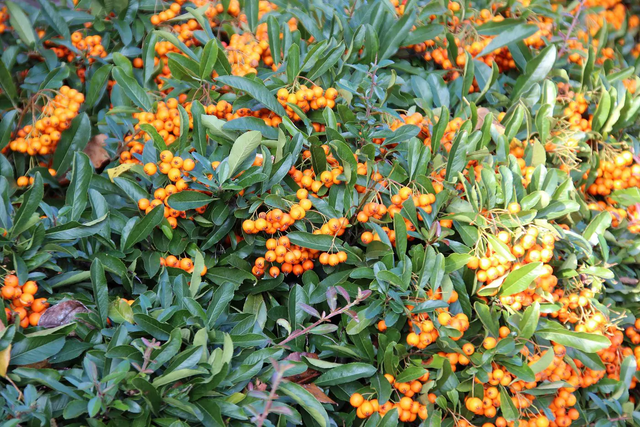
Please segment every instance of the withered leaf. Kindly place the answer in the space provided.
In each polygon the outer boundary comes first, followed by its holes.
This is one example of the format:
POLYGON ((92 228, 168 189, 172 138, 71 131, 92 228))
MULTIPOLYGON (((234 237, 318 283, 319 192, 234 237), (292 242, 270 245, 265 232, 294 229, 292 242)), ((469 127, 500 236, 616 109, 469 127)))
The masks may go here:
POLYGON ((110 157, 108 153, 105 148, 105 141, 108 136, 104 134, 100 134, 93 137, 88 143, 84 150, 84 151, 88 156, 95 169, 100 169, 104 166, 110 161, 110 157))
MULTIPOLYGON (((476 125, 475 130, 481 129, 484 123, 485 118, 490 112, 490 110, 484 107, 479 107, 477 111, 478 120, 476 125)), ((505 128, 499 121, 497 121, 494 116, 493 120, 493 124, 499 133, 504 134, 505 128)))
MULTIPOLYGON (((308 368, 305 372, 295 375, 287 377, 285 379, 298 384, 308 383, 321 374, 318 371, 308 368)), ((301 361, 303 356, 309 358, 318 359, 318 355, 314 353, 300 352, 294 352, 285 357, 285 361, 286 360, 297 362, 301 361)))
POLYGON ((68 300, 60 303, 47 309, 40 318, 38 325, 46 328, 50 328, 68 324, 73 322, 77 314, 90 312, 83 304, 78 301, 72 300, 68 300))
POLYGON ((317 385, 313 384, 302 384, 302 387, 311 393, 320 403, 327 404, 335 404, 337 403, 327 396, 317 385))

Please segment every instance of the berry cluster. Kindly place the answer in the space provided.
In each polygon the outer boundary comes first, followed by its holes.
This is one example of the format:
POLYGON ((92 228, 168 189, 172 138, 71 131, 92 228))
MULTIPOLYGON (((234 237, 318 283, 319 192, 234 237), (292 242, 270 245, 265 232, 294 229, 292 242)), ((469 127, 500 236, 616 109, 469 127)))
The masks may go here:
POLYGON ((49 305, 46 298, 35 298, 38 288, 36 282, 32 281, 28 281, 20 286, 18 276, 10 274, 4 277, 4 285, 1 290, 2 297, 7 300, 11 300, 10 308, 5 308, 7 319, 11 320, 14 316, 18 316, 21 327, 25 328, 29 326, 37 326, 40 318, 49 305))
POLYGON ((410 382, 396 382, 395 377, 389 373, 384 375, 387 380, 402 396, 397 402, 388 401, 381 405, 377 399, 366 400, 362 394, 358 393, 353 393, 350 397, 350 404, 356 409, 356 415, 362 419, 368 418, 376 412, 383 416, 393 409, 397 407, 399 420, 403 422, 412 422, 419 418, 424 421, 428 415, 427 407, 418 400, 412 398, 422 391, 423 386, 430 378, 428 371, 419 378, 410 382))
POLYGON ((93 63, 95 61, 95 57, 105 58, 108 54, 104 47, 101 45, 102 37, 99 35, 91 35, 84 37, 81 32, 74 32, 71 36, 72 45, 81 53, 78 55, 66 47, 61 45, 57 45, 51 40, 45 41, 44 45, 56 53, 58 58, 65 58, 69 63, 80 58, 87 58, 89 63, 93 63))
MULTIPOLYGON (((166 257, 160 257, 160 265, 164 266, 181 269, 188 273, 193 273, 195 268, 193 260, 189 257, 179 258, 173 255, 169 255, 166 257)), ((207 267, 205 265, 200 273, 201 277, 205 275, 207 271, 207 267)))
MULTIPOLYGON (((159 172, 167 177, 174 184, 170 184, 163 188, 158 188, 153 192, 154 199, 150 201, 145 198, 138 200, 138 208, 147 214, 157 206, 164 204, 164 214, 172 228, 177 228, 177 218, 186 218, 186 212, 170 208, 168 204, 168 197, 176 193, 187 190, 189 187, 187 180, 190 172, 195 168, 196 164, 194 160, 188 158, 184 159, 179 156, 175 156, 168 150, 160 152, 160 164, 148 163, 144 165, 144 170, 147 175, 151 176, 155 175, 159 172)), ((206 209, 206 205, 196 209, 197 213, 203 213, 206 209)))
POLYGON ((297 90, 284 88, 279 89, 277 93, 278 102, 284 107, 288 115, 292 120, 296 121, 300 120, 300 116, 287 104, 297 105, 304 113, 314 110, 322 109, 326 107, 333 109, 335 106, 335 101, 338 96, 338 91, 334 88, 329 88, 325 91, 321 86, 314 85, 310 88, 305 85, 300 85, 297 90))
POLYGON ((72 119, 76 117, 81 106, 85 98, 83 94, 66 86, 62 86, 53 99, 48 101, 45 107, 42 108, 42 117, 30 125, 25 126, 16 133, 18 137, 9 143, 8 149, 22 153, 26 153, 31 156, 52 154, 54 152, 62 132, 70 127, 72 119))

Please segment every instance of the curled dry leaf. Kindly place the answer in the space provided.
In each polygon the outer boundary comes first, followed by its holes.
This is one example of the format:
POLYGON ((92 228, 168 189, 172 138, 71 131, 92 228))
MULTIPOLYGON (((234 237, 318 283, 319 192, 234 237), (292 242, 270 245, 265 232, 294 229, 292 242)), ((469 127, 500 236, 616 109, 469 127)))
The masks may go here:
POLYGON ((302 384, 302 387, 311 393, 320 403, 327 404, 335 404, 337 403, 327 396, 317 385, 313 384, 302 384))
POLYGON ((108 153, 105 148, 105 141, 108 136, 104 134, 100 134, 93 137, 88 143, 84 150, 84 151, 89 157, 95 169, 100 169, 106 165, 110 161, 110 157, 108 153))
POLYGON ((41 317, 38 323, 38 326, 49 328, 56 327, 70 323, 74 321, 77 314, 90 312, 83 304, 78 301, 72 300, 68 300, 60 303, 47 309, 41 317))
MULTIPOLYGON (((481 129, 484 123, 485 118, 490 112, 489 108, 481 107, 477 109, 477 114, 478 118, 475 130, 481 129)), ((504 134, 505 128, 499 121, 497 121, 494 116, 493 120, 493 124, 499 133, 504 134)))
MULTIPOLYGON (((287 377, 285 379, 299 384, 303 384, 309 382, 320 375, 318 371, 308 368, 305 372, 295 375, 287 377)), ((287 356, 285 360, 296 362, 302 361, 302 357, 305 357, 314 359, 318 359, 318 355, 314 353, 300 352, 294 352, 287 356)))

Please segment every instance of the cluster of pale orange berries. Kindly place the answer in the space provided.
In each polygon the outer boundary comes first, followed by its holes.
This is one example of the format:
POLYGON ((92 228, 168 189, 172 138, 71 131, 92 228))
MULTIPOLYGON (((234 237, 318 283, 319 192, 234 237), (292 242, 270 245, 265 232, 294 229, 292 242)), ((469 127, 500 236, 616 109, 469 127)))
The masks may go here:
POLYGON ((403 422, 412 422, 419 418, 424 421, 428 415, 427 407, 419 401, 412 398, 422 391, 423 384, 430 380, 428 370, 424 375, 417 379, 410 382, 397 382, 392 374, 387 374, 384 375, 387 380, 399 393, 403 395, 397 402, 388 401, 381 405, 377 399, 366 400, 361 393, 353 393, 350 397, 350 403, 352 407, 356 408, 356 414, 358 418, 363 419, 368 418, 376 412, 382 416, 397 407, 399 420, 403 422))
MULTIPOLYGON (((555 238, 550 232, 540 236, 538 229, 530 226, 520 237, 518 241, 512 242, 512 237, 510 232, 503 230, 499 232, 496 237, 509 248, 513 256, 520 261, 511 262, 499 254, 489 253, 483 257, 472 257, 466 266, 472 270, 476 270, 476 277, 479 282, 489 285, 495 280, 503 276, 509 272, 514 271, 526 264, 536 262, 543 262, 542 271, 535 281, 536 287, 548 292, 552 291, 557 283, 557 278, 553 274, 553 269, 548 263, 552 260, 555 243, 555 238)), ((500 297, 501 302, 515 310, 519 310, 523 307, 529 306, 532 302, 540 299, 539 295, 535 293, 535 288, 530 288, 518 294, 500 297)))
POLYGON ((343 171, 341 166, 337 166, 331 169, 331 171, 323 171, 320 175, 320 180, 314 179, 316 178, 315 173, 312 169, 307 169, 300 171, 293 166, 289 171, 289 174, 300 187, 307 192, 310 191, 317 195, 324 185, 328 188, 335 184, 340 184, 341 182, 338 177, 343 171))
POLYGON ((597 173, 595 182, 588 187, 587 192, 593 196, 608 196, 612 191, 635 187, 640 187, 640 164, 635 163, 633 155, 630 151, 623 151, 615 156, 612 161, 606 160, 601 161, 597 173))
POLYGON ((306 271, 314 268, 314 264, 313 259, 318 257, 319 251, 301 247, 297 245, 292 245, 287 236, 281 236, 277 239, 273 238, 268 239, 266 243, 266 251, 263 257, 258 257, 254 262, 252 273, 257 277, 262 277, 267 269, 269 276, 276 278, 281 272, 285 274, 293 273, 297 276, 301 275, 306 271), (279 263, 279 267, 274 264, 279 263), (271 267, 267 268, 270 263, 271 267))
POLYGON ((272 234, 285 231, 298 220, 303 219, 306 215, 307 210, 311 209, 312 205, 311 201, 307 199, 302 199, 299 204, 295 204, 291 206, 288 213, 284 212, 280 209, 275 209, 259 213, 257 220, 248 219, 243 221, 242 228, 245 233, 250 234, 257 234, 261 232, 272 234))
MULTIPOLYGON (((190 187, 187 180, 190 171, 194 169, 196 165, 195 161, 189 158, 185 159, 179 156, 175 156, 169 150, 165 150, 160 153, 160 164, 148 163, 144 165, 144 172, 151 177, 159 172, 167 176, 174 184, 170 184, 165 187, 156 189, 153 194, 154 198, 151 201, 145 198, 138 200, 138 208, 147 214, 157 206, 164 204, 164 215, 173 229, 177 228, 177 218, 186 218, 186 212, 171 208, 168 204, 168 198, 172 195, 186 190, 190 187)), ((196 209, 196 212, 203 213, 206 209, 206 205, 196 209)))
MULTIPOLYGON (((160 257, 160 265, 180 269, 188 273, 193 273, 195 269, 195 265, 192 259, 188 257, 178 258, 173 255, 169 255, 166 257, 160 257)), ((201 276, 205 275, 207 271, 207 267, 203 265, 203 269, 200 274, 201 276)))
POLYGON ((53 154, 63 131, 70 127, 72 119, 76 117, 81 106, 85 99, 84 95, 76 90, 63 85, 52 101, 51 99, 42 110, 42 117, 30 125, 25 126, 17 132, 17 138, 9 143, 8 149, 18 152, 27 154, 31 156, 53 154))
MULTIPOLYGON (((186 95, 176 98, 171 98, 166 101, 161 101, 158 103, 156 113, 148 112, 133 113, 133 117, 139 121, 134 126, 134 131, 141 131, 140 125, 144 124, 148 124, 152 125, 163 139, 167 145, 172 144, 180 134, 182 124, 178 105, 182 103, 186 100, 186 95)), ((144 141, 152 139, 150 135, 144 131, 144 141)), ((186 111, 190 112, 190 103, 184 106, 186 111)), ((121 154, 121 160, 128 160, 128 158, 123 159, 121 154)))
POLYGON ((564 101, 566 105, 563 111, 565 117, 569 124, 569 129, 576 131, 587 131, 591 129, 592 123, 592 115, 585 116, 589 107, 589 103, 584 94, 572 91, 569 83, 558 83, 558 91, 559 95, 563 94, 565 96, 559 96, 559 100, 564 101))
MULTIPOLYGON (((102 44, 102 37, 99 35, 91 35, 84 37, 81 32, 75 31, 71 36, 71 42, 75 48, 88 58, 88 62, 92 64, 95 60, 95 57, 105 58, 108 54, 102 44)), ((69 63, 79 57, 65 46, 55 44, 51 41, 45 41, 45 46, 49 47, 55 53, 58 58, 65 58, 69 63)))
POLYGON ((269 45, 267 40, 257 40, 255 36, 249 32, 231 35, 229 43, 226 48, 226 54, 232 69, 232 75, 243 76, 250 74, 257 74, 257 68, 262 60, 266 66, 272 66, 274 62, 270 52, 269 45))
POLYGON ((556 318, 562 323, 570 323, 575 325, 574 327, 577 332, 585 332, 603 334, 606 332, 606 327, 608 320, 604 315, 591 304, 591 300, 594 296, 593 290, 588 289, 584 289, 568 292, 562 289, 557 289, 552 292, 553 301, 561 306, 558 310, 550 313, 545 313, 545 316, 556 318))
POLYGON ((28 281, 21 285, 17 276, 12 273, 4 277, 4 284, 1 290, 2 298, 11 301, 10 308, 5 308, 5 312, 9 322, 14 316, 18 316, 21 327, 25 328, 29 326, 37 326, 40 318, 49 305, 46 298, 34 298, 38 290, 38 287, 35 281, 28 281))
POLYGON ((289 118, 295 121, 300 120, 300 117, 288 104, 296 105, 301 110, 306 113, 312 110, 322 109, 326 107, 331 109, 335 107, 335 101, 338 96, 338 91, 334 88, 329 88, 325 91, 321 86, 314 85, 310 88, 305 85, 299 85, 297 90, 284 88, 278 89, 277 96, 278 101, 285 109, 289 118))
POLYGON ((150 21, 152 25, 158 25, 169 20, 174 18, 180 13, 181 7, 181 3, 175 2, 170 5, 168 9, 161 12, 157 14, 151 15, 150 21))

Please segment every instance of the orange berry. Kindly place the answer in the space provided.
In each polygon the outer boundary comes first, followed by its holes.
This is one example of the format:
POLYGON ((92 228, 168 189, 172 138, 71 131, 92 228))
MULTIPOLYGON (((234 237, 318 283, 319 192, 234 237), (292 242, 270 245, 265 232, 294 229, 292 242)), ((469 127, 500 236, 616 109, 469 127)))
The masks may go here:
POLYGON ((23 293, 28 294, 35 295, 36 292, 37 294, 38 288, 36 282, 32 281, 28 281, 23 285, 22 289, 23 293))
POLYGON ((157 170, 157 165, 153 163, 148 163, 144 165, 144 169, 143 167, 145 173, 150 176, 156 174, 158 169, 157 170))
POLYGON ((355 393, 350 396, 350 403, 353 407, 357 408, 361 406, 364 402, 364 400, 363 396, 359 393, 355 393))
POLYGON ((495 338, 491 337, 486 337, 484 341, 483 342, 483 347, 488 350, 495 348, 495 347, 497 344, 497 342, 495 338))
POLYGON ((15 287, 5 285, 5 286, 2 287, 1 293, 3 298, 6 299, 12 299, 15 293, 15 287))
POLYGON ((15 287, 19 286, 19 280, 17 276, 13 274, 12 274, 5 276, 4 283, 4 285, 8 286, 15 287))
POLYGON ((191 269, 193 266, 193 261, 189 258, 184 258, 180 260, 179 263, 180 268, 186 271, 191 269))

